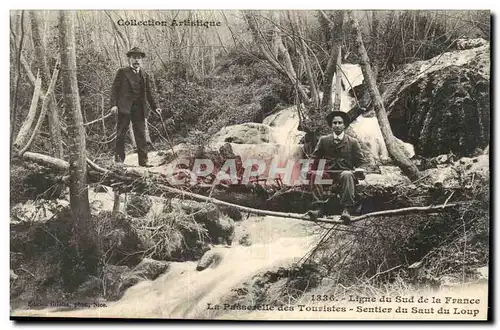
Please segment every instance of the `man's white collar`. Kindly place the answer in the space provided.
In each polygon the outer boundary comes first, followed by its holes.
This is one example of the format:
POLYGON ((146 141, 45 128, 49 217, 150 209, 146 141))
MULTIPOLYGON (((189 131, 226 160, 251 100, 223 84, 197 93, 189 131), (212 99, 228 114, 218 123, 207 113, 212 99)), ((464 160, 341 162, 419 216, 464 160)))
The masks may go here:
POLYGON ((345 134, 343 131, 341 134, 337 135, 337 134, 333 132, 334 139, 339 140, 343 140, 345 134))
POLYGON ((139 66, 136 70, 132 65, 129 67, 133 68, 131 69, 137 72, 141 71, 140 70, 140 68, 139 66))

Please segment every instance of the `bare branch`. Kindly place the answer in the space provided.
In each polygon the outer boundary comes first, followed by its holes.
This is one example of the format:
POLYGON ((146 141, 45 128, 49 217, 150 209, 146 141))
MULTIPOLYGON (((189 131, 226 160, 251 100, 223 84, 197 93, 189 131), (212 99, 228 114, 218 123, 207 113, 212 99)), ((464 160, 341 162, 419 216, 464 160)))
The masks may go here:
POLYGON ((309 103, 310 101, 308 96, 302 85, 301 85, 294 68, 288 51, 285 47, 279 34, 274 34, 274 41, 276 46, 283 57, 284 64, 278 61, 279 60, 272 55, 272 48, 266 42, 267 49, 265 48, 263 43, 264 37, 262 31, 258 28, 255 16, 245 11, 244 15, 252 34, 254 41, 258 46, 261 52, 271 65, 279 72, 287 77, 296 87, 304 103, 309 103))
POLYGON ((419 213, 438 213, 448 209, 457 207, 460 204, 454 203, 449 203, 451 204, 417 207, 410 207, 397 209, 380 211, 369 213, 352 218, 351 221, 352 222, 360 221, 371 217, 392 216, 408 214, 419 213))
POLYGON ((30 138, 24 147, 19 152, 21 155, 27 151, 31 145, 39 130, 46 115, 48 107, 48 102, 52 93, 53 93, 57 79, 59 71, 59 59, 54 69, 52 77, 50 82, 49 87, 45 95, 39 117, 35 127, 30 138))
POLYGON ((123 43, 124 47, 127 49, 131 48, 130 47, 130 45, 128 39, 124 36, 122 32, 118 27, 116 23, 111 16, 108 11, 104 11, 105 13, 109 18, 115 31, 118 35, 123 43))
POLYGON ((41 77, 37 74, 33 95, 30 107, 28 114, 19 131, 16 139, 13 145, 18 148, 26 144, 33 125, 33 123, 36 117, 38 102, 40 97, 41 91, 41 77))

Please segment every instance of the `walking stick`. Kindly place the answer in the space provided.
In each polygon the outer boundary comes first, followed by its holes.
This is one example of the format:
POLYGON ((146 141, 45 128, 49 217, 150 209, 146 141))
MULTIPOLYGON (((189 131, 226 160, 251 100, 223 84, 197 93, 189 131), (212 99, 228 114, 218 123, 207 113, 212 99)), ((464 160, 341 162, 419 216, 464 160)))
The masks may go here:
POLYGON ((165 132, 167 141, 169 144, 171 149, 174 156, 177 157, 177 155, 175 152, 173 144, 169 136, 169 134, 166 126, 163 119, 161 112, 152 111, 159 117, 159 118, 161 122, 163 128, 165 132))

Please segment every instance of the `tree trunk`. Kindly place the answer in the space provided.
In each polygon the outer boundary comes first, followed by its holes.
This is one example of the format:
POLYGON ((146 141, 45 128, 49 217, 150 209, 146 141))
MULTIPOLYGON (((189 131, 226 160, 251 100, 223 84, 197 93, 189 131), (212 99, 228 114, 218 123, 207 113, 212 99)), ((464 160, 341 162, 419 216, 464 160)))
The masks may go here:
POLYGON ((335 95, 335 100, 333 105, 333 109, 334 111, 338 111, 340 110, 341 102, 342 80, 342 74, 343 76, 341 65, 341 43, 340 43, 336 46, 338 47, 337 51, 336 68, 336 74, 335 95))
POLYGON ((15 83, 13 94, 10 99, 13 101, 13 108, 11 109, 10 120, 10 156, 12 159, 13 152, 14 134, 15 128, 15 124, 17 120, 18 96, 20 85, 20 76, 21 59, 24 40, 25 35, 24 30, 24 11, 21 11, 20 26, 20 37, 19 46, 17 46, 16 37, 13 32, 11 25, 11 31, 13 35, 14 46, 16 50, 16 67, 14 79, 15 83))
POLYGON ((363 74, 368 86, 382 134, 388 151, 391 157, 395 162, 408 177, 413 180, 420 177, 420 173, 415 164, 410 161, 410 160, 396 142, 395 138, 392 132, 382 98, 379 92, 373 72, 370 65, 368 56, 364 45, 360 28, 358 22, 351 10, 349 13, 350 20, 356 36, 356 44, 363 74))
MULTIPOLYGON (((30 11, 31 29, 34 49, 35 65, 35 70, 39 70, 42 80, 42 89, 47 90, 51 80, 51 76, 46 57, 44 40, 42 36, 42 30, 41 25, 43 24, 39 15, 36 11, 30 11)), ((50 134, 52 147, 52 153, 56 158, 63 158, 63 151, 60 121, 55 98, 52 93, 48 101, 48 110, 47 114, 50 134)))
POLYGON ((87 178, 85 133, 81 111, 79 94, 78 90, 74 25, 74 11, 59 11, 59 36, 61 56, 61 70, 64 104, 66 111, 66 120, 68 124, 68 141, 70 204, 74 220, 73 233, 75 238, 78 251, 82 253, 85 270, 94 275, 97 271, 97 253, 95 236, 92 231, 88 193, 87 178))
MULTIPOLYGON (((344 10, 339 10, 335 12, 333 26, 331 21, 330 23, 331 29, 331 49, 330 54, 325 72, 324 84, 323 89, 323 93, 322 108, 327 111, 331 111, 333 106, 332 97, 332 93, 333 77, 335 72, 340 72, 337 66, 338 58, 339 54, 338 53, 341 48, 342 40, 342 31, 344 16, 344 10)), ((321 14, 326 21, 328 18, 324 12, 321 12, 321 14)))
POLYGON ((380 68, 380 46, 378 41, 379 39, 379 30, 380 26, 378 16, 376 11, 372 11, 372 17, 371 40, 371 46, 373 49, 372 54, 374 54, 374 58, 372 66, 372 71, 373 69, 375 79, 377 80, 378 75, 380 68))

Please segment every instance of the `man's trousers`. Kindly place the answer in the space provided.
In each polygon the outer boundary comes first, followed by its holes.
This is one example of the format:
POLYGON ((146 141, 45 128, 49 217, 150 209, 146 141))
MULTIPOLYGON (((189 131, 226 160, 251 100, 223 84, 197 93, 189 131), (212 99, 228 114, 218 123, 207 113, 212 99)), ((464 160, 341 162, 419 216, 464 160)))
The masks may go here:
POLYGON ((118 112, 117 117, 117 126, 116 149, 115 147, 116 156, 115 160, 118 162, 124 162, 125 158, 125 140, 129 127, 131 121, 138 154, 138 161, 140 166, 146 165, 148 161, 148 155, 146 135, 146 122, 144 116, 143 108, 134 103, 131 108, 131 112, 128 114, 118 112))
POLYGON ((346 207, 350 207, 354 206, 355 202, 355 186, 356 180, 352 171, 343 171, 340 176, 341 191, 340 196, 340 202, 342 206, 346 207))
MULTIPOLYGON (((334 185, 338 185, 340 188, 340 204, 344 207, 353 207, 355 204, 355 187, 357 180, 354 176, 353 172, 348 170, 344 170, 339 174, 330 175, 326 174, 322 176, 324 180, 328 179, 332 179, 334 185)), ((316 177, 316 173, 312 173, 314 174, 309 177, 312 183, 312 189, 314 189, 319 198, 324 194, 323 189, 320 185, 315 184, 316 177)))

